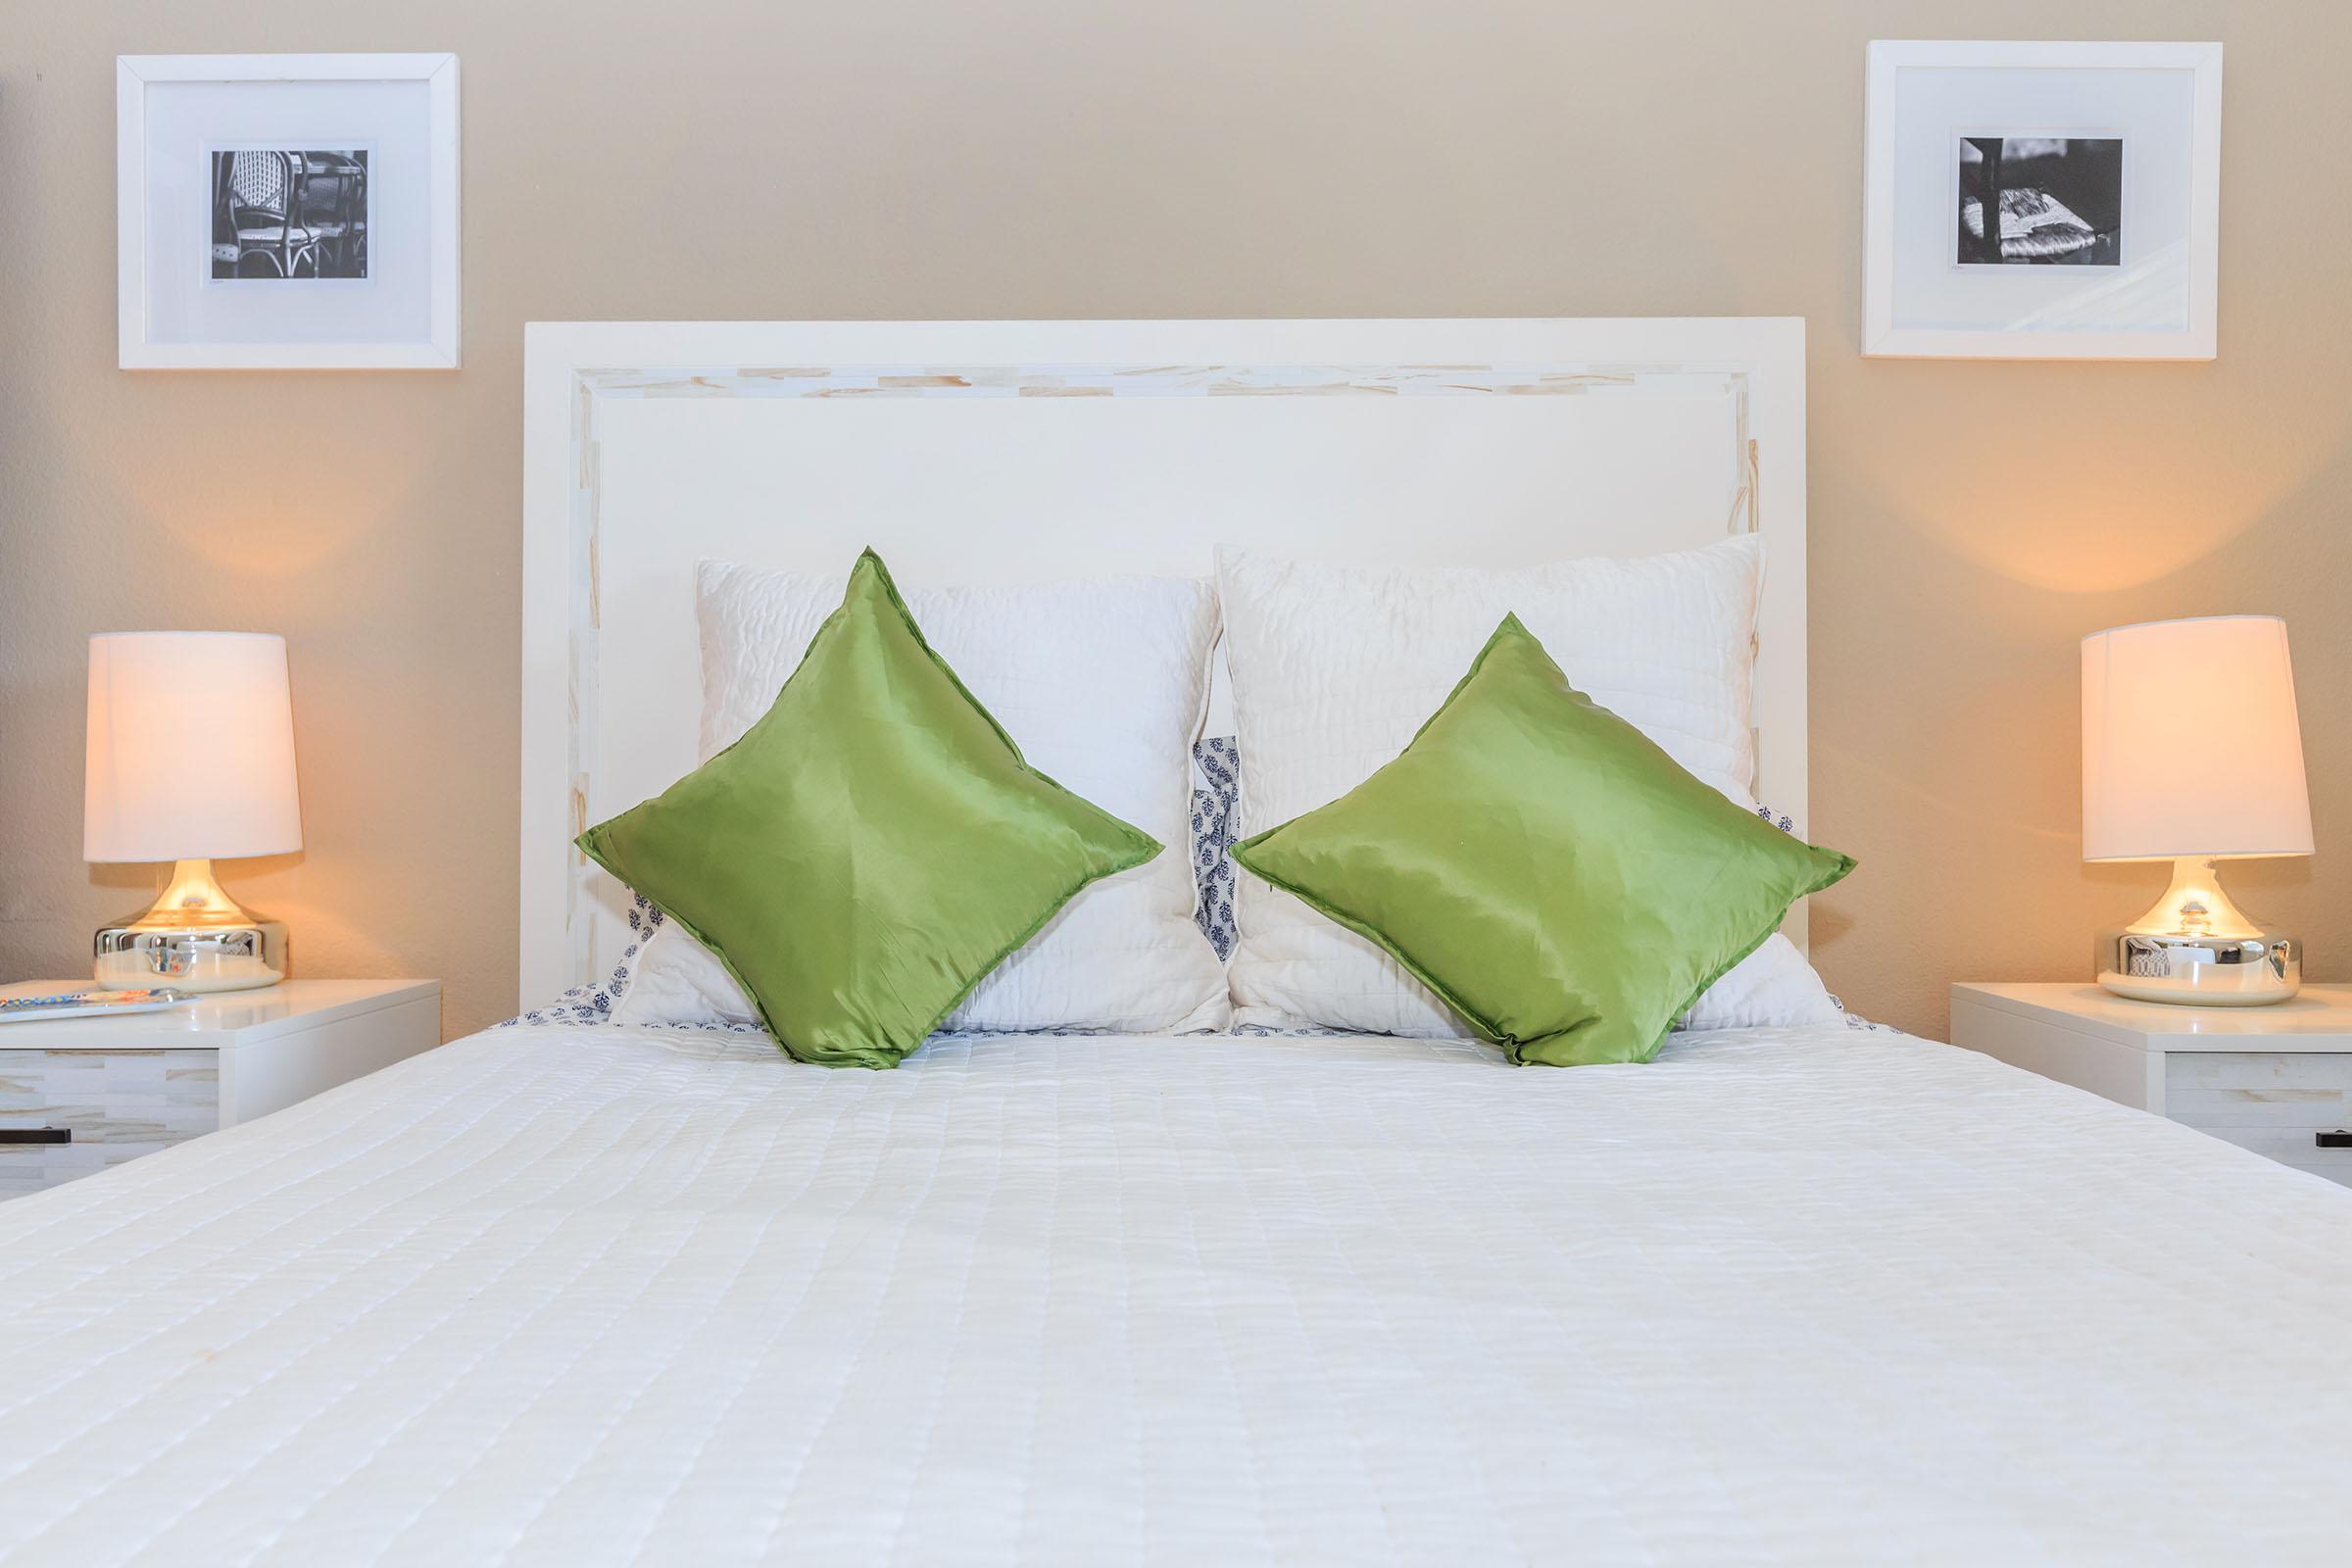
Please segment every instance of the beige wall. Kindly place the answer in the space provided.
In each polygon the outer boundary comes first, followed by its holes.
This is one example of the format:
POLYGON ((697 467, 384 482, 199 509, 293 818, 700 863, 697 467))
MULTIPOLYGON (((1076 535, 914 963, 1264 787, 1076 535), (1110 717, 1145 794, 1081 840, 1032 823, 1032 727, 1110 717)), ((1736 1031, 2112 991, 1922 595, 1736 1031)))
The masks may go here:
POLYGON ((2248 904, 2308 933, 2319 976, 2352 977, 2352 640, 2346 629, 2352 382, 2348 376, 2352 11, 2337 0, 1988 0, 1879 3, 1122 0, 616 4, 614 0, 0 2, 0 978, 78 973, 90 926, 143 903, 153 871, 78 859, 81 641, 93 629, 201 625, 282 630, 292 646, 308 850, 227 868, 232 889, 290 920, 308 973, 440 975, 453 1034, 514 1007, 520 324, 530 318, 1793 314, 1810 319, 1815 830, 1864 863, 1815 913, 1820 966, 1854 1005, 1905 1026, 1938 1032, 1950 978, 2077 976, 2094 926, 2154 897, 2154 867, 2086 869, 2078 862, 2075 640, 2118 620, 2222 611, 2279 612, 2293 627, 2322 855, 2242 874, 2248 904), (1863 41, 1903 36, 2221 37, 2229 46, 2221 361, 2188 368, 1866 362, 1856 354, 1863 41), (466 368, 454 374, 125 374, 115 369, 113 55, 270 49, 455 49, 464 74, 466 368))

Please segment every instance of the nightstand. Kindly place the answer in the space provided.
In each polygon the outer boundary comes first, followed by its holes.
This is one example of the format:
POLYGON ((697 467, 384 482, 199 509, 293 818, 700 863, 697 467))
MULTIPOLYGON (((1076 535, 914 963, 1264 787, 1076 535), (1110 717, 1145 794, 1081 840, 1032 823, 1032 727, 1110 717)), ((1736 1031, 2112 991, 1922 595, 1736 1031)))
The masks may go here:
MULTIPOLYGON (((214 994, 166 1012, 0 1023, 0 1199, 22 1196, 278 1109, 440 1044, 439 982, 296 979, 266 988, 214 994)), ((85 982, 33 982, 0 988, 0 996, 55 992, 85 982)))
POLYGON ((1952 1043, 2187 1125, 2269 1157, 2352 1186, 2352 988, 2307 986, 2291 1001, 2259 1007, 2209 1007, 2153 1004, 2118 998, 2091 984, 1956 984, 1951 991, 1952 1043))

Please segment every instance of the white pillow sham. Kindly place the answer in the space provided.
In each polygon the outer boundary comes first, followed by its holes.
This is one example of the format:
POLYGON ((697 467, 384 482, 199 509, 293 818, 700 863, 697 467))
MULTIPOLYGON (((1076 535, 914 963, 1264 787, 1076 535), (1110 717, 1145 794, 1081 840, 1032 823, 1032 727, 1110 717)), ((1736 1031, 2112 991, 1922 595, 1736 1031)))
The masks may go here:
MULTIPOLYGON (((1701 549, 1636 560, 1589 559, 1516 569, 1371 569, 1289 562, 1221 547, 1218 579, 1240 756, 1242 836, 1273 827, 1341 797, 1397 755, 1445 701, 1503 615, 1516 612, 1581 690, 1642 729, 1685 767, 1744 808, 1754 809, 1750 692, 1762 542, 1748 535, 1701 549)), ((1243 870, 1234 889, 1238 939, 1227 963, 1238 1025, 1324 1027, 1414 1036, 1472 1036, 1470 1027, 1378 947, 1243 870)), ((1696 1028, 1835 1022, 1837 1005, 1791 942, 1776 934, 1700 998, 1686 1022, 1696 1028)))
MULTIPOLYGON (((1194 918, 1197 897, 1190 859, 1191 748, 1204 721, 1217 617, 1213 585, 1204 580, 1124 577, 1022 587, 939 589, 906 593, 907 607, 925 638, 1042 772, 1162 842, 1164 852, 1143 866, 1098 881, 1073 898, 1032 940, 978 984, 944 1028, 1018 1032, 1088 1028, 1139 1033, 1223 1028, 1230 1014, 1222 965, 1194 918)), ((708 761, 764 713, 844 592, 844 581, 704 561, 697 571, 704 694, 699 755, 708 761)), ((645 945, 633 982, 613 1011, 618 1023, 698 1024, 752 1021, 752 1004, 710 953, 668 921, 645 945)))
POLYGON ((1776 932, 1708 989, 1674 1027, 1686 1031, 1763 1027, 1840 1025, 1844 1020, 1843 1009, 1807 959, 1787 936, 1776 932))

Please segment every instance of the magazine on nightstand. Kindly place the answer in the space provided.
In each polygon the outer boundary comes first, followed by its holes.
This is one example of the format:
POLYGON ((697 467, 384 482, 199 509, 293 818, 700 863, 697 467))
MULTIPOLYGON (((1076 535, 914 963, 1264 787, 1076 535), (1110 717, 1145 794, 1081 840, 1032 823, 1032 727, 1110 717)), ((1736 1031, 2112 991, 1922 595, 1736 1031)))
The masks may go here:
POLYGON ((92 988, 0 999, 0 1024, 28 1020, 151 1012, 163 1010, 196 1000, 195 994, 165 987, 122 990, 92 988))

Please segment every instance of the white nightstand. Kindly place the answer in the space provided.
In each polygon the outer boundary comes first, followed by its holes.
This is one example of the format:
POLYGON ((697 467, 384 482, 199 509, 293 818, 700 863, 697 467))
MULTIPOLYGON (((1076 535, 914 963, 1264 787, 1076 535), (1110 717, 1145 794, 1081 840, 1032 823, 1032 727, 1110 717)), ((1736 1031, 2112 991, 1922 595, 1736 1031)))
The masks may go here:
MULTIPOLYGON (((167 1012, 0 1023, 0 1199, 22 1196, 278 1109, 440 1044, 439 982, 297 979, 263 989, 215 994, 167 1012)), ((0 996, 56 992, 78 982, 35 982, 0 987, 0 996)))
POLYGON ((2260 1007, 2207 1007, 2152 1004, 2118 998, 2090 984, 1956 984, 1951 991, 1952 1043, 2193 1127, 2274 1159, 2352 1185, 2352 989, 2310 985, 2289 1002, 2260 1007))

